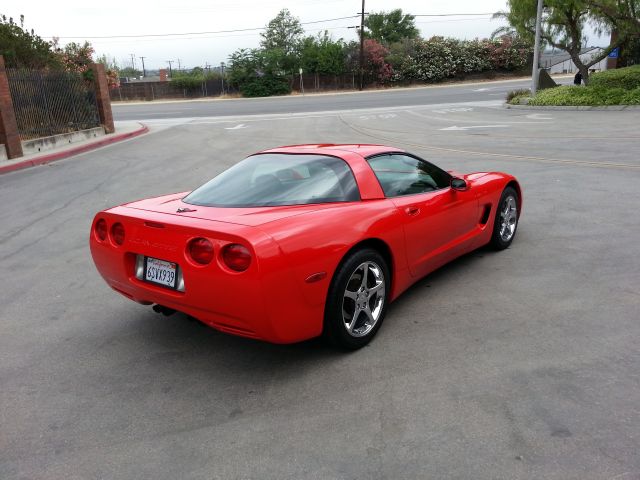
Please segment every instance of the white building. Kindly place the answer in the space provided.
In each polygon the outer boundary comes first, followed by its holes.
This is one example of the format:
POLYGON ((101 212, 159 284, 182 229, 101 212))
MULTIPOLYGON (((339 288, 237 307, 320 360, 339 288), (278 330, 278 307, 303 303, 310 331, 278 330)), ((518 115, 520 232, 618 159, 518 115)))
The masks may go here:
MULTIPOLYGON (((547 69, 550 74, 575 73, 579 70, 571 59, 569 54, 565 52, 558 53, 552 52, 546 52, 541 55, 540 67, 547 69)), ((589 47, 582 50, 580 57, 583 62, 588 62, 596 56, 601 54, 603 49, 599 47, 589 47)), ((603 59, 589 68, 592 71, 603 71, 607 69, 607 56, 603 59)))

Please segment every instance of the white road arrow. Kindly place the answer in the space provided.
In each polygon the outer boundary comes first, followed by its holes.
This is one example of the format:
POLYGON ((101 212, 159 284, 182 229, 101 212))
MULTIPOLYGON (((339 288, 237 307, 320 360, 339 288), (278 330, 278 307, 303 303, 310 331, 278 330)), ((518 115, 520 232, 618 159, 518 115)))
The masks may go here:
POLYGON ((247 128, 248 127, 244 124, 240 124, 233 127, 225 127, 225 129, 231 130, 235 130, 245 128, 247 128))
POLYGON ((445 131, 464 131, 472 129, 496 128, 507 128, 510 126, 506 125, 487 125, 483 126, 469 126, 463 127, 453 126, 445 128, 440 129, 438 130, 445 131))
POLYGON ((480 89, 475 89, 472 91, 477 92, 482 92, 491 90, 493 88, 478 88, 480 89))

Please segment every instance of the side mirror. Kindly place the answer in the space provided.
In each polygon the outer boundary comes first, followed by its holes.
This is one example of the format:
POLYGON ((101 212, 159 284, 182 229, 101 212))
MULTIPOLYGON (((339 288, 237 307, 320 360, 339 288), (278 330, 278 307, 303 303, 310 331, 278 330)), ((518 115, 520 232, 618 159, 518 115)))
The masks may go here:
POLYGON ((451 187, 453 190, 460 191, 464 191, 468 190, 469 186, 465 180, 457 177, 453 177, 451 180, 451 187))

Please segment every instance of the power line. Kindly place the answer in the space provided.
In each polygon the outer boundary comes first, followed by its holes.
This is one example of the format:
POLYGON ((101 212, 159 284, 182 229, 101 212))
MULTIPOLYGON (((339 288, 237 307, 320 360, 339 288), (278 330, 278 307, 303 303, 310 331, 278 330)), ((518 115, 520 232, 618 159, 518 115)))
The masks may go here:
POLYGON ((415 17, 441 17, 462 16, 479 16, 492 15, 496 12, 492 12, 490 13, 477 13, 455 14, 428 14, 412 15, 415 17))
MULTIPOLYGON (((227 30, 195 32, 174 33, 152 34, 126 35, 93 36, 81 36, 83 35, 55 37, 61 39, 72 39, 76 38, 99 39, 122 38, 133 38, 156 37, 181 36, 192 35, 199 35, 223 33, 229 33, 266 30, 266 27, 256 27, 254 28, 237 29, 227 30)), ((301 22, 301 25, 308 25, 328 22, 355 18, 360 15, 351 15, 353 16, 342 17, 306 22, 301 22)))
MULTIPOLYGON (((192 32, 172 33, 146 34, 124 35, 88 36, 79 35, 71 36, 61 36, 55 38, 62 39, 73 39, 77 38, 94 39, 107 39, 130 38, 161 37, 170 37, 194 35, 200 35, 259 31, 267 29, 264 27, 211 31, 192 32)), ((480 16, 493 15, 493 13, 459 13, 437 14, 422 14, 412 15, 415 17, 445 17, 468 16, 480 16)), ((349 16, 305 22, 301 22, 301 25, 310 25, 335 21, 357 18, 361 16, 361 14, 349 16)), ((44 37, 47 38, 54 38, 52 37, 44 37)))

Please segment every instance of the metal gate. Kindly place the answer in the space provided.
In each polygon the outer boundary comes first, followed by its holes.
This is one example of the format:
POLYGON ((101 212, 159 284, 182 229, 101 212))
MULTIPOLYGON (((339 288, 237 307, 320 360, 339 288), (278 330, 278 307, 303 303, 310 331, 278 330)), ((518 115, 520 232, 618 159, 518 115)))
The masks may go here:
POLYGON ((37 138, 66 133, 100 126, 94 82, 83 79, 82 74, 60 71, 43 71, 19 69, 6 69, 8 82, 15 113, 18 129, 21 140, 37 138))

